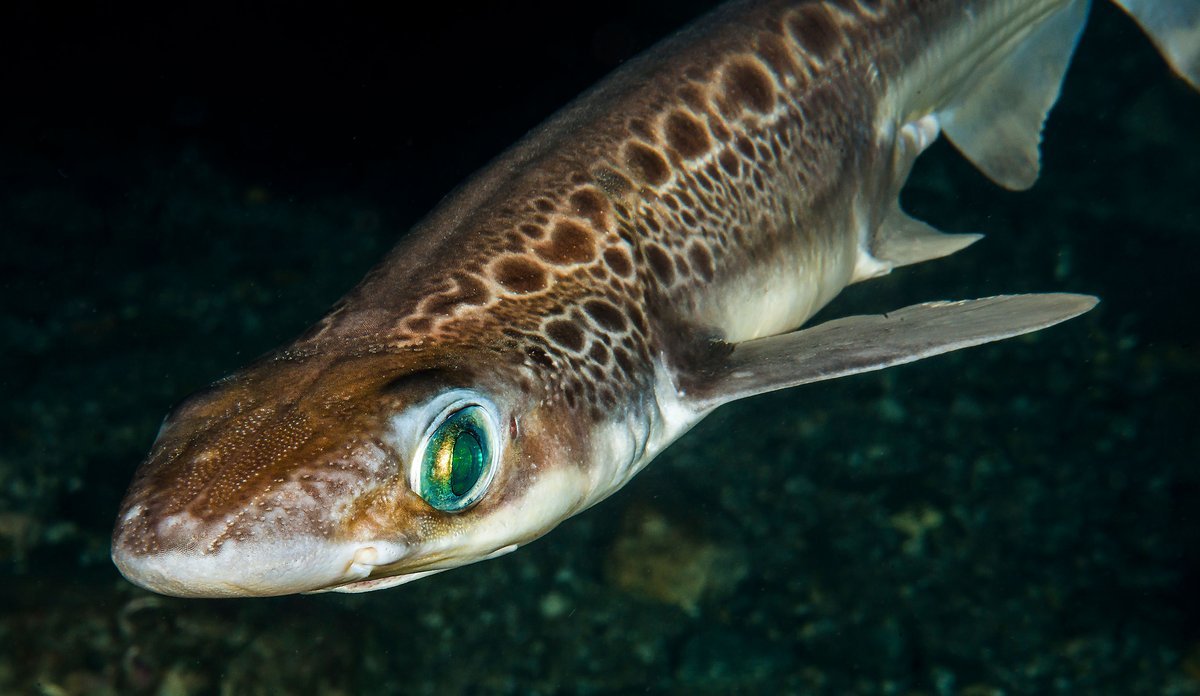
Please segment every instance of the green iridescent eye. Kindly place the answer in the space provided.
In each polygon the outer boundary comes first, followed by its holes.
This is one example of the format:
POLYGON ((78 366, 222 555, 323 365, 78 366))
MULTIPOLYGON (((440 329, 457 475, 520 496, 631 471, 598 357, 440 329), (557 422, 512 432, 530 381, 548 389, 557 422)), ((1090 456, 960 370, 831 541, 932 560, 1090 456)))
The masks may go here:
POLYGON ((416 492, 435 509, 448 512, 457 512, 465 509, 481 498, 491 480, 494 467, 494 433, 489 415, 482 407, 471 405, 449 413, 427 438, 418 460, 414 480, 416 492))

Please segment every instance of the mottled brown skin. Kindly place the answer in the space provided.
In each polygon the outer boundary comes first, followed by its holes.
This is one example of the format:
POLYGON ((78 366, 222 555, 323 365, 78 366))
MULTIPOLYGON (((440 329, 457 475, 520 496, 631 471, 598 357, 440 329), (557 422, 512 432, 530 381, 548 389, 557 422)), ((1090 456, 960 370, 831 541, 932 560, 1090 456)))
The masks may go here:
MULTIPOLYGON (((580 401, 608 410, 623 400, 618 391, 641 391, 651 356, 700 340, 721 338, 721 326, 693 326, 698 309, 723 302, 721 287, 772 265, 799 269, 812 248, 853 244, 828 217, 863 183, 848 172, 877 170, 866 60, 881 74, 902 64, 904 35, 893 36, 895 17, 920 14, 910 7, 932 3, 766 3, 731 4, 623 69, 508 152, 441 205, 296 346, 302 350, 327 351, 330 338, 404 346, 447 340, 487 344, 514 341, 536 364, 556 367, 562 401, 571 409, 580 401), (776 107, 784 109, 782 118, 767 118, 776 107), (880 42, 896 46, 880 52, 880 42)), ((891 178, 877 183, 880 197, 893 193, 891 178)))
POLYGON ((756 277, 808 271, 831 252, 854 256, 842 211, 855 194, 886 200, 898 186, 871 131, 880 84, 892 80, 960 3, 845 0, 838 2, 739 2, 726 6, 628 65, 513 147, 441 204, 323 319, 291 346, 188 400, 174 413, 130 489, 121 514, 141 504, 139 517, 117 528, 113 544, 143 555, 171 547, 211 551, 229 539, 264 533, 261 518, 277 504, 271 489, 287 481, 307 481, 313 500, 335 500, 355 492, 325 474, 356 466, 346 453, 367 442, 382 447, 377 433, 390 414, 445 387, 462 384, 504 396, 511 437, 504 474, 477 508, 458 516, 435 512, 409 489, 403 468, 408 453, 392 452, 392 469, 350 472, 363 480, 352 514, 336 529, 315 510, 277 518, 269 535, 309 534, 344 539, 368 538, 382 530, 413 539, 444 531, 517 496, 531 467, 582 466, 593 424, 625 412, 644 410, 658 359, 682 382, 730 337, 719 319, 743 311, 728 290, 756 277), (185 509, 209 525, 203 533, 173 534, 155 522, 185 509), (859 172, 883 172, 879 181, 863 180, 859 172), (404 383, 415 372, 429 379, 404 383))

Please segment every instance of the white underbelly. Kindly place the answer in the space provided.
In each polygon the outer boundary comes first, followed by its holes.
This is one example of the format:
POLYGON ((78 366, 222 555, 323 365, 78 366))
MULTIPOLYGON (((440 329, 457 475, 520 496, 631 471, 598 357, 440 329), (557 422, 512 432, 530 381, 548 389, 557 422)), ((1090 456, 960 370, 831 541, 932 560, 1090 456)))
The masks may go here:
POLYGON ((713 295, 703 305, 701 321, 721 329, 725 341, 732 343, 783 333, 796 329, 838 294, 850 281, 857 257, 856 233, 847 230, 838 242, 822 244, 820 248, 795 250, 765 267, 748 272, 715 289, 713 295))

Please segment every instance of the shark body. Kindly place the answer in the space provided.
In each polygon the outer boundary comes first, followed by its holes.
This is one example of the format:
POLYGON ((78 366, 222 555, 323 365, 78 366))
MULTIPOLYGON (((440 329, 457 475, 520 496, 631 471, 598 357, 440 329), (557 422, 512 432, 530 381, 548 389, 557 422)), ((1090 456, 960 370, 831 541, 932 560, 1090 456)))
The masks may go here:
MULTIPOLYGON (((845 286, 962 249, 978 237, 942 234, 902 212, 897 199, 914 159, 943 133, 985 174, 1007 189, 1026 189, 1037 178, 1040 131, 1087 15, 1088 3, 1075 0, 765 2, 729 3, 636 59, 538 128, 445 200, 316 325, 293 343, 188 399, 169 416, 122 504, 113 538, 113 559, 125 577, 150 590, 180 596, 245 596, 380 589, 509 552, 615 492, 667 446, 722 403, 764 392, 881 368, 1050 326, 1092 308, 1095 298, 1066 294, 1022 295, 916 305, 881 316, 851 317, 798 329, 845 286)), ((1178 73, 1194 85, 1200 80, 1200 2, 1120 2, 1144 27, 1178 73)))

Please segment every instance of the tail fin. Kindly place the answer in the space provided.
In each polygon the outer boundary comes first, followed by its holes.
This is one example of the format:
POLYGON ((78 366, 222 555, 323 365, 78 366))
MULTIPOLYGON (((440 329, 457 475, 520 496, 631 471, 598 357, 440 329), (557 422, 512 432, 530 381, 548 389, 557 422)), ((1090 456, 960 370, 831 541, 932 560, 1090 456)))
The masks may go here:
POLYGON ((1116 4, 1126 11, 1143 29, 1176 73, 1195 89, 1200 90, 1200 0, 1113 0, 1116 4))
POLYGON ((1086 0, 1074 0, 1054 12, 1031 32, 1006 56, 987 73, 980 75, 972 88, 939 113, 943 133, 965 156, 991 180, 1011 190, 1025 190, 1033 185, 1039 174, 1041 130, 1048 113, 1057 100, 1070 59, 1087 17, 1089 4, 1086 0))

